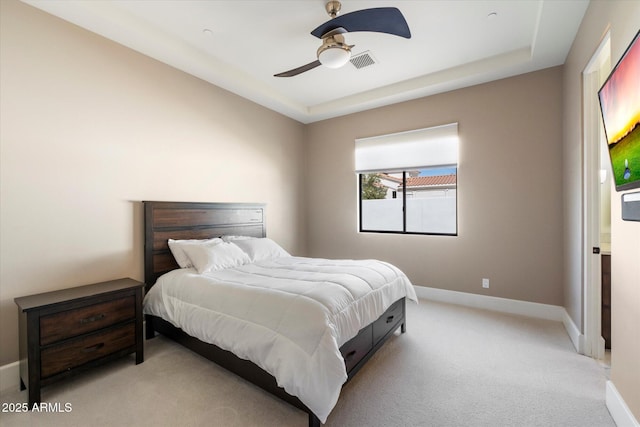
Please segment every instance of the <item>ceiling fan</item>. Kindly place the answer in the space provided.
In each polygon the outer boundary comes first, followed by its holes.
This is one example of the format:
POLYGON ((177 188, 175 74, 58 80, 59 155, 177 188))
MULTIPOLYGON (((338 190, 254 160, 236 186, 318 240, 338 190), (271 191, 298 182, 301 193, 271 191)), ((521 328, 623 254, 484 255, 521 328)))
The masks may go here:
POLYGON ((325 8, 332 19, 319 26, 310 33, 314 36, 322 39, 322 44, 317 51, 317 59, 311 63, 274 75, 276 77, 292 77, 315 68, 321 65, 331 68, 339 68, 347 63, 351 56, 351 49, 355 45, 347 45, 343 34, 350 32, 363 32, 363 31, 384 33, 411 39, 411 34, 405 18, 397 8, 387 7, 365 9, 338 16, 341 6, 340 1, 327 1, 325 8))

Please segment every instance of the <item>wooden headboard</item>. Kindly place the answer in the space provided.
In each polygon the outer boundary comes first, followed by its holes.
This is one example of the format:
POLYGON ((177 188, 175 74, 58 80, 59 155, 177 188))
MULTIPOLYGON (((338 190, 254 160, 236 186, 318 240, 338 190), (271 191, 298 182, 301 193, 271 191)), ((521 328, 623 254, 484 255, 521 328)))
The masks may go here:
POLYGON ((147 290, 154 285, 159 276, 178 267, 168 247, 167 239, 203 239, 228 235, 243 235, 257 237, 266 237, 265 205, 250 203, 207 203, 144 201, 144 227, 145 231, 144 246, 144 271, 147 290))

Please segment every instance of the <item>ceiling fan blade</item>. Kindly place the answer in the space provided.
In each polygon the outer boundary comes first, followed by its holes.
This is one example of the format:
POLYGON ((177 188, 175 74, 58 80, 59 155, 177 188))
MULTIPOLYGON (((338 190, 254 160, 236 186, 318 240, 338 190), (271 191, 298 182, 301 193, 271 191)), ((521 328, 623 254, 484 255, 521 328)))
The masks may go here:
POLYGON ((320 60, 316 60, 312 62, 294 69, 277 74, 273 75, 276 77, 292 77, 302 73, 308 71, 321 65, 320 60))
POLYGON ((362 31, 386 33, 406 38, 411 38, 411 34, 407 22, 398 8, 390 7, 383 8, 374 8, 361 10, 345 14, 332 19, 321 25, 310 33, 314 36, 320 38, 327 33, 338 28, 342 27, 348 32, 355 32, 362 31))

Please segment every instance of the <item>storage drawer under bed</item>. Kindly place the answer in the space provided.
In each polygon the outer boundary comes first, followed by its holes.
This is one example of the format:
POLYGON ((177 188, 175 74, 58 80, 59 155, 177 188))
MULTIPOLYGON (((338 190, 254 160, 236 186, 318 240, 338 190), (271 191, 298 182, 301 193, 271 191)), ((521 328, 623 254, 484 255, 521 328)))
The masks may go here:
POLYGON ((377 344, 387 333, 398 328, 404 316, 404 300, 398 300, 388 308, 386 312, 377 320, 372 324, 373 330, 373 345, 377 344))
POLYGON ((391 305, 378 320, 362 329, 356 336, 339 348, 344 359, 347 372, 357 365, 382 338, 391 331, 397 329, 400 325, 404 316, 404 300, 399 300, 391 305))
POLYGON ((364 328, 353 338, 342 346, 340 350, 345 362, 346 370, 348 372, 369 352, 372 347, 372 326, 370 325, 364 328))

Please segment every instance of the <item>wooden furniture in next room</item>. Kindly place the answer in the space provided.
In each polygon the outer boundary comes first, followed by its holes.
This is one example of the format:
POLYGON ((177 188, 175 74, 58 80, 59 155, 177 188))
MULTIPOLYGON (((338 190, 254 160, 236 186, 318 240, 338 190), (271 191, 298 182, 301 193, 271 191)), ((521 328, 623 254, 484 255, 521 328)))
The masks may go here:
POLYGON ((19 310, 19 342, 21 390, 28 389, 28 404, 30 408, 41 401, 41 387, 81 371, 131 353, 136 352, 136 364, 143 363, 143 322, 142 305, 144 284, 129 278, 110 281, 23 297, 14 298, 19 310))
POLYGON ((601 257, 601 314, 601 334, 605 342, 605 349, 611 349, 611 255, 607 254, 603 254, 601 257))

